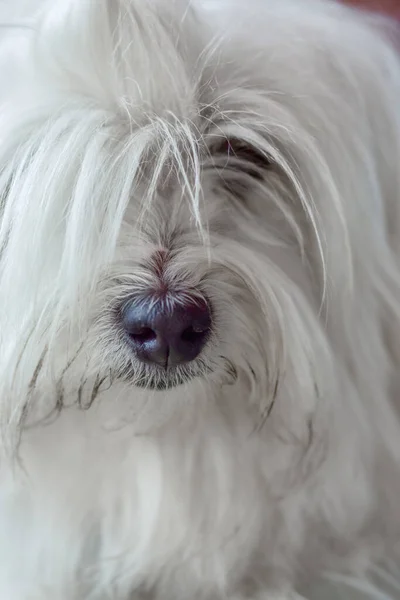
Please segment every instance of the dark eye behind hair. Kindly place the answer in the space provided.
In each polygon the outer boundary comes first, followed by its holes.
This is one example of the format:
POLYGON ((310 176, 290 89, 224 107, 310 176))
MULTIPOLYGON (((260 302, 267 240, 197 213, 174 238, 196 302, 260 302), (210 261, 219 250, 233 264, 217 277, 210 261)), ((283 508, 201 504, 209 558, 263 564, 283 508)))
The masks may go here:
POLYGON ((244 173, 256 179, 262 179, 265 174, 265 170, 271 166, 271 161, 267 156, 250 144, 237 138, 222 138, 215 143, 210 148, 210 152, 213 158, 214 167, 225 170, 232 170, 244 173))

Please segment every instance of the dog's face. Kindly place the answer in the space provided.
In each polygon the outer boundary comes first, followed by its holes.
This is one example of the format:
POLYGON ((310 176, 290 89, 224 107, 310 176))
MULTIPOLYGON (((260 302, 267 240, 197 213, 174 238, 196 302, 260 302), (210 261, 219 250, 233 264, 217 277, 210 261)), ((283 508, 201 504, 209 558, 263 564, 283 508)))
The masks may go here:
POLYGON ((284 219, 273 214, 274 200, 288 202, 290 186, 263 147, 264 139, 260 137, 261 147, 252 144, 248 139, 232 136, 221 114, 209 114, 206 120, 200 113, 192 131, 189 127, 180 139, 175 137, 180 123, 171 124, 171 140, 157 140, 161 148, 150 149, 138 164, 137 184, 133 186, 117 238, 115 253, 102 272, 88 312, 88 328, 75 360, 82 366, 82 356, 86 356, 85 379, 89 374, 105 388, 122 381, 134 388, 175 393, 174 388, 182 385, 190 395, 199 385, 215 393, 222 385, 234 386, 239 378, 250 394, 252 390, 270 400, 278 385, 278 365, 282 351, 279 295, 282 288, 278 270, 270 255, 276 245, 285 246, 284 227, 279 229, 280 241, 271 228, 284 219))
POLYGON ((266 216, 266 192, 274 194, 281 181, 269 163, 268 159, 242 140, 224 137, 223 124, 208 119, 206 127, 199 116, 200 138, 192 156, 183 147, 174 149, 175 155, 166 151, 167 159, 165 165, 159 165, 156 152, 146 165, 149 178, 153 177, 155 169, 165 170, 153 196, 149 199, 147 183, 143 182, 133 194, 127 207, 117 244, 115 256, 102 281, 91 333, 105 359, 105 367, 110 369, 116 378, 123 378, 138 386, 164 390, 200 378, 212 380, 214 376, 233 379, 241 369, 250 374, 250 358, 253 353, 265 356, 266 339, 270 334, 266 331, 264 309, 260 304, 265 301, 265 293, 258 292, 260 284, 266 287, 273 273, 268 274, 268 261, 265 250, 268 239, 266 216), (261 268, 265 271, 266 282, 252 280, 261 268), (175 160, 187 164, 181 174, 175 160), (194 172, 199 177, 198 182, 191 180, 194 172), (197 164, 194 169, 188 164, 192 161, 197 164))
POLYGON ((323 252, 310 188, 318 188, 320 150, 301 124, 301 102, 292 115, 292 96, 269 95, 259 84, 255 65, 244 72, 217 46, 199 52, 194 23, 180 36, 178 46, 171 42, 170 32, 156 11, 149 16, 149 32, 132 9, 127 26, 118 15, 122 50, 108 31, 110 48, 101 44, 99 31, 84 30, 94 46, 80 63, 79 50, 69 43, 69 54, 64 52, 69 33, 65 22, 60 43, 54 21, 46 22, 34 46, 35 71, 27 76, 31 96, 17 88, 4 118, 5 164, 1 181, 5 200, 2 227, 3 257, 2 267, 3 301, 10 307, 3 330, 7 343, 3 349, 3 364, 8 365, 6 386, 21 400, 10 416, 24 414, 34 398, 41 398, 46 408, 67 402, 90 405, 101 392, 123 382, 133 397, 139 390, 172 395, 178 387, 196 393, 200 386, 210 396, 218 396, 223 386, 239 386, 245 402, 254 401, 268 413, 283 381, 301 374, 301 387, 316 395, 315 355, 321 365, 324 344, 317 323, 319 269, 323 252), (164 43, 158 47, 154 28, 164 43))

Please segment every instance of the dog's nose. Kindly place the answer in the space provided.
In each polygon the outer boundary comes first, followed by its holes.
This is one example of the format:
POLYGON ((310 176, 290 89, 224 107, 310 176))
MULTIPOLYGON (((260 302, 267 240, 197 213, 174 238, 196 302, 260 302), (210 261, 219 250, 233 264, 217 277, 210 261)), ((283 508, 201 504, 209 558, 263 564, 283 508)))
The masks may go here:
POLYGON ((208 303, 204 300, 199 299, 174 301, 168 302, 167 300, 159 301, 150 298, 145 300, 138 301, 134 299, 125 305, 122 312, 122 323, 130 343, 138 359, 147 363, 155 363, 165 368, 180 365, 194 360, 201 352, 209 338, 211 327, 211 315, 208 303))

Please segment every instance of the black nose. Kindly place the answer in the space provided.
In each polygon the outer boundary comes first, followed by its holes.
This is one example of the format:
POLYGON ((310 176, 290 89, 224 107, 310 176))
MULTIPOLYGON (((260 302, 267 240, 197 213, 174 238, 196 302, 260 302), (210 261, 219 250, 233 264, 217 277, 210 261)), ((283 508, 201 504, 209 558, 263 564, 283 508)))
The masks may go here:
POLYGON ((206 301, 198 299, 177 301, 172 298, 170 303, 168 299, 155 301, 153 297, 139 301, 134 299, 126 304, 122 311, 122 322, 131 346, 140 360, 147 363, 155 363, 165 368, 182 364, 192 361, 200 354, 205 345, 210 334, 211 324, 211 316, 209 307, 206 301))

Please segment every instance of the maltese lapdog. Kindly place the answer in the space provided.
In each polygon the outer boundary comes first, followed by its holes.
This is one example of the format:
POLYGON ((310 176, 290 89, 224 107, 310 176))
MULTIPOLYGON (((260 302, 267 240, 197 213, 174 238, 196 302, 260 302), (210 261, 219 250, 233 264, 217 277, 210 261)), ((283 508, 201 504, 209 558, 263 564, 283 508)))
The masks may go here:
POLYGON ((7 600, 286 600, 310 595, 319 582, 341 582, 384 598, 376 573, 389 582, 390 563, 398 561, 400 536, 400 68, 395 24, 328 0, 38 0, 31 2, 23 22, 5 9, 1 49, 0 168, 1 221, 0 228, 0 445, 0 599, 7 600))

